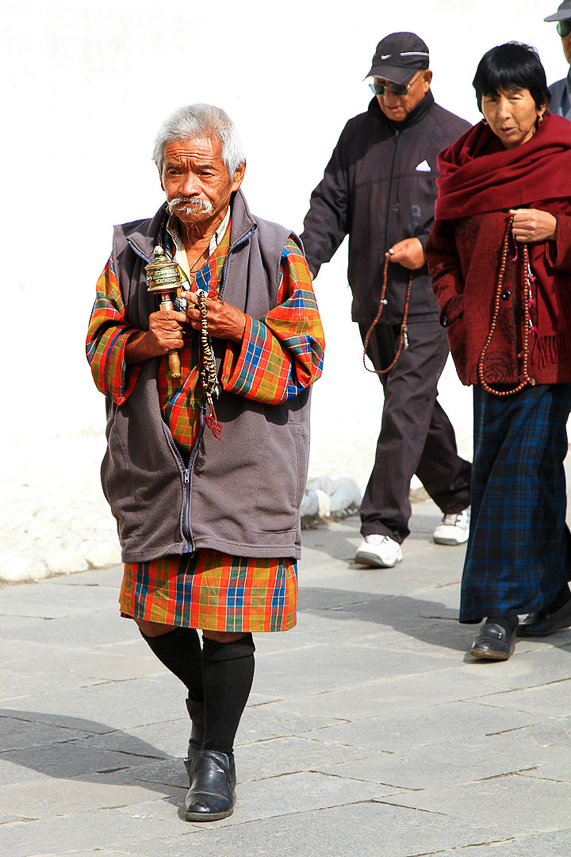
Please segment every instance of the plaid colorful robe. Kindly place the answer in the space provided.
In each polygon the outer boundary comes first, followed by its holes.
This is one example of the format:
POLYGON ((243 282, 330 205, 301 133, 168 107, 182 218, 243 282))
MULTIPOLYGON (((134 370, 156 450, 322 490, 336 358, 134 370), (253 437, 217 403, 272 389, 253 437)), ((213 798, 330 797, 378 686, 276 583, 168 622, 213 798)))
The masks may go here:
MULTIPOLYGON (((156 623, 232 632, 286 630, 295 624, 297 585, 297 562, 291 558, 264 559, 232 557, 209 549, 191 554, 167 557, 147 563, 126 563, 120 597, 121 612, 126 616, 156 623)), ((225 390, 265 404, 278 404, 297 395, 322 375, 324 337, 307 264, 295 241, 288 240, 283 250, 277 306, 260 320, 248 316, 241 346, 228 341, 219 380, 225 390)), ((124 403, 133 390, 143 364, 127 366, 124 359, 126 342, 135 331, 126 322, 123 301, 110 258, 97 284, 97 294, 90 321, 86 349, 93 376, 98 389, 117 404, 124 403)), ((199 412, 201 399, 199 334, 190 329, 180 354, 182 371, 180 380, 172 380, 168 374, 166 357, 159 361, 158 382, 162 414, 183 457, 188 460, 199 431, 199 412)), ((217 294, 224 261, 228 252, 230 228, 198 274, 193 288, 204 288, 212 298, 217 294)))

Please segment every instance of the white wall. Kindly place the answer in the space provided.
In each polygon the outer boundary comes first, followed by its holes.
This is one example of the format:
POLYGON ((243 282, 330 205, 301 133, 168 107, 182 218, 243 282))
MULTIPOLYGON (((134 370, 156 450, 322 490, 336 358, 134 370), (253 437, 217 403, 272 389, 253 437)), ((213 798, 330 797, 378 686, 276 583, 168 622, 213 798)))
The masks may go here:
MULTIPOLYGON (((364 0, 273 4, 263 0, 199 2, 183 0, 0 0, 0 57, 3 98, 2 286, 3 311, 0 357, 2 362, 3 458, 10 463, 17 438, 42 465, 42 438, 102 431, 104 402, 92 384, 82 348, 96 279, 108 256, 112 223, 151 215, 163 200, 150 153, 157 128, 168 112, 184 103, 203 101, 220 105, 232 115, 240 130, 249 162, 244 190, 254 212, 300 230, 311 190, 318 181, 345 120, 366 108, 370 93, 363 79, 378 40, 391 31, 413 29, 429 43, 434 74, 433 91, 440 104, 475 122, 478 118, 471 82, 479 58, 487 48, 512 38, 537 45, 550 81, 564 76, 566 65, 555 29, 541 20, 557 8, 558 0, 512 3, 495 0, 410 0, 405 4, 364 0)), ((362 369, 358 333, 350 321, 343 248, 315 282, 328 340, 325 375, 314 391, 312 472, 365 478, 376 437, 381 406, 379 382, 362 369)), ((470 396, 447 367, 441 386, 442 400, 456 424, 463 452, 470 453, 470 396)))

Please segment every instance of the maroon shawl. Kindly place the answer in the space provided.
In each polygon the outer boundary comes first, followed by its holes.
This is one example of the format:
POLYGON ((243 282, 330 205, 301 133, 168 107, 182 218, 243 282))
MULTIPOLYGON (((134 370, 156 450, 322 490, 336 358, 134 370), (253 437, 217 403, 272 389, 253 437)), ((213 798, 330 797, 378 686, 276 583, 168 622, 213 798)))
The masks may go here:
POLYGON ((521 146, 510 150, 504 149, 499 139, 488 126, 480 123, 468 130, 454 143, 438 155, 438 168, 440 176, 437 180, 439 194, 435 206, 435 219, 440 220, 459 218, 485 212, 521 207, 536 201, 571 197, 571 122, 547 111, 533 137, 521 146))
MULTIPOLYGON (((452 145, 439 154, 437 162, 440 176, 437 180, 439 192, 435 207, 435 220, 451 220, 491 212, 506 212, 510 209, 528 206, 548 211, 556 216, 571 215, 571 122, 546 110, 543 122, 539 123, 535 134, 529 141, 514 149, 506 150, 488 126, 480 123, 467 131, 452 145)), ((537 320, 532 332, 537 336, 537 345, 545 362, 553 362, 571 355, 571 293, 568 287, 568 275, 555 272, 548 261, 547 242, 529 243, 530 263, 538 282, 537 299, 537 320), (559 278, 563 276, 567 281, 564 288, 559 278)))

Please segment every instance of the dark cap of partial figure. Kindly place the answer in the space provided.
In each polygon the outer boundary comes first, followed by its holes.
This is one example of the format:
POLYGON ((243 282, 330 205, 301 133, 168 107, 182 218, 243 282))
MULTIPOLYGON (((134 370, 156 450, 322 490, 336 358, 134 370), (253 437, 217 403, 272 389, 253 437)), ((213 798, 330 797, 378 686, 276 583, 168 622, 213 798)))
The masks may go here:
MULTIPOLYGON (((404 83, 408 82, 416 70, 429 68, 429 53, 428 48, 424 41, 415 34, 410 32, 398 32, 389 35, 379 42, 373 57, 371 68, 366 77, 377 76, 396 83, 404 83)), ((562 5, 571 5, 571 0, 569 2, 562 5)))
POLYGON ((552 22, 571 19, 571 0, 564 0, 559 6, 555 13, 543 19, 546 22, 552 22))

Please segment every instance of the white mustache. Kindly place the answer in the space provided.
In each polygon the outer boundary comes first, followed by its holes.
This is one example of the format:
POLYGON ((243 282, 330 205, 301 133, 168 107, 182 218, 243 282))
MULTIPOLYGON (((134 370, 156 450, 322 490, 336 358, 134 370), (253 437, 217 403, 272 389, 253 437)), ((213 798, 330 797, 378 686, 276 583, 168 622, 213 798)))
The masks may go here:
POLYGON ((201 199, 196 197, 178 197, 167 202, 170 213, 175 213, 175 209, 182 207, 185 213, 190 213, 194 210, 199 209, 206 213, 211 213, 213 210, 213 206, 210 201, 201 199))

